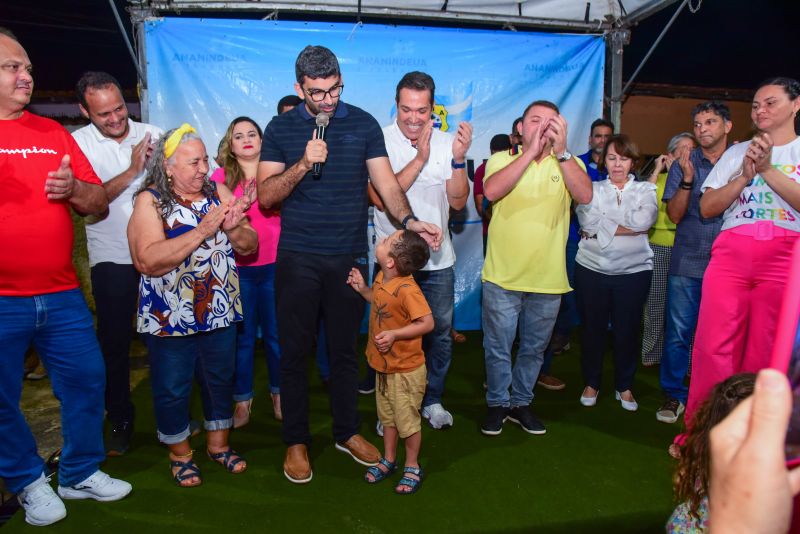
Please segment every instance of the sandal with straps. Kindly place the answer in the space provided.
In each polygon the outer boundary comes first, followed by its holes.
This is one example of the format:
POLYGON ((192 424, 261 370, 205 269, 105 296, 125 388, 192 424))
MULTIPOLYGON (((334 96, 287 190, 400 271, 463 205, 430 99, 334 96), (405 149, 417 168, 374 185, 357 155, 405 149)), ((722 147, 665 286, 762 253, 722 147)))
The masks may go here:
POLYGON ((247 468, 246 460, 230 447, 227 450, 216 453, 212 453, 211 451, 207 450, 208 457, 226 468, 230 473, 237 474, 243 473, 247 468), (240 470, 235 470, 236 466, 244 461, 244 467, 240 470))
POLYGON ((174 480, 179 487, 189 488, 198 486, 202 484, 202 480, 200 470, 190 457, 187 461, 174 460, 170 460, 170 469, 179 468, 178 471, 172 474, 174 480), (195 477, 199 480, 194 484, 184 484, 183 482, 195 477))
POLYGON ((379 482, 392 475, 397 469, 397 464, 393 462, 389 462, 385 457, 381 457, 378 463, 386 468, 386 471, 382 470, 378 465, 369 467, 366 472, 364 478, 367 483, 374 484, 379 482), (372 480, 368 479, 368 475, 372 475, 372 480))
POLYGON ((420 488, 424 475, 423 471, 421 467, 414 467, 406 466, 403 471, 404 475, 395 487, 395 493, 403 495, 416 493, 420 488), (416 475, 417 479, 406 476, 405 473, 416 475), (400 490, 400 486, 408 486, 410 490, 400 490))

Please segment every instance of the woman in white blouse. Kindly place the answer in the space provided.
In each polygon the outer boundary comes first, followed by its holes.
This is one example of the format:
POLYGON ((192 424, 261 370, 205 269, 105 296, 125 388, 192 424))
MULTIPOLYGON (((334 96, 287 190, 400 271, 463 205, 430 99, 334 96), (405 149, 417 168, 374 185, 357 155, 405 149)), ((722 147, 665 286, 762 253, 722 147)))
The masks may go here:
POLYGON ((616 396, 625 410, 635 411, 638 407, 631 390, 636 369, 643 306, 648 292, 652 274, 652 251, 648 244, 648 231, 655 222, 658 213, 655 183, 636 180, 633 170, 640 158, 638 147, 625 135, 614 135, 607 143, 600 165, 608 172, 608 179, 593 183, 592 202, 575 208, 582 231, 576 260, 575 285, 579 312, 583 326, 581 363, 585 387, 579 401, 585 406, 594 406, 600 391, 606 332, 610 321, 614 339, 614 377, 616 396))

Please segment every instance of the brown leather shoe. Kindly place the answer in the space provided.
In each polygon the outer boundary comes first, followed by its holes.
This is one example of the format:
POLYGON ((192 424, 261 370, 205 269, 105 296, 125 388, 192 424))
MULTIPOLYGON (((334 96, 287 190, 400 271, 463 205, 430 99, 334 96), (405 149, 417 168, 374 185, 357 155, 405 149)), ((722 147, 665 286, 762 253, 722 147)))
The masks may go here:
POLYGON ((307 483, 311 480, 313 475, 308 457, 306 444, 297 444, 288 447, 283 467, 286 478, 293 483, 302 484, 307 483))
POLYGON ((550 375, 540 374, 537 380, 537 384, 545 389, 557 391, 558 390, 563 390, 567 385, 561 380, 555 377, 550 375))
POLYGON ((363 465, 368 466, 373 466, 378 465, 381 455, 377 448, 360 435, 356 434, 343 443, 336 443, 336 449, 349 454, 354 460, 363 465))

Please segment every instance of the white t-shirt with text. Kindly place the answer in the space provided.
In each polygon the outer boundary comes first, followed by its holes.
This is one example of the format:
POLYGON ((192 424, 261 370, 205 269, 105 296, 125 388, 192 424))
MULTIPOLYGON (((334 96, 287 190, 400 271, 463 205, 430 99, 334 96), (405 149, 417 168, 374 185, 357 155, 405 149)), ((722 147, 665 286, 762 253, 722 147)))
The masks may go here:
MULTIPOLYGON (((724 212, 722 230, 762 221, 771 221, 774 225, 791 231, 800 232, 800 213, 792 207, 771 188, 761 176, 757 174, 750 185, 744 188, 738 199, 724 212)), ((750 141, 731 146, 722 156, 709 174, 702 186, 704 193, 708 188, 717 189, 726 185, 732 177, 738 173, 750 141)), ((800 136, 785 145, 773 147, 771 160, 772 166, 796 182, 800 182, 800 136)))

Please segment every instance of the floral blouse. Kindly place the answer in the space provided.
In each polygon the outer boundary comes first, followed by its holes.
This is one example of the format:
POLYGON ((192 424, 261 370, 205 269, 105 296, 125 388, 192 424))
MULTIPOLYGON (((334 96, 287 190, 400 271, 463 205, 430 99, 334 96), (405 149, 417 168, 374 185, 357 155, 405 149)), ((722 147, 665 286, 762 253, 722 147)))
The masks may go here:
POLYGON ((676 507, 668 521, 665 529, 668 534, 696 534, 706 532, 708 528, 708 498, 704 497, 700 504, 698 511, 699 519, 691 514, 688 502, 681 503, 676 507))
MULTIPOLYGON (((240 295, 239 278, 235 263, 233 249, 225 233, 220 229, 212 236, 206 239, 195 251, 173 270, 161 276, 142 275, 140 280, 137 331, 158 336, 182 336, 221 328, 242 320, 242 304, 240 295)), ((195 228, 211 207, 220 203, 215 187, 212 196, 191 203, 178 198, 170 213, 162 216, 163 228, 167 239, 175 238, 195 228)), ((160 195, 156 191, 148 189, 157 199, 160 195)))

